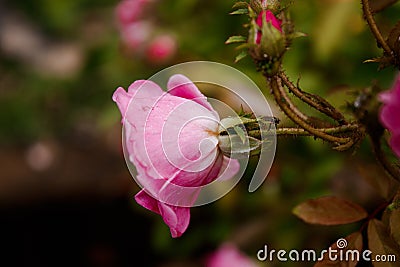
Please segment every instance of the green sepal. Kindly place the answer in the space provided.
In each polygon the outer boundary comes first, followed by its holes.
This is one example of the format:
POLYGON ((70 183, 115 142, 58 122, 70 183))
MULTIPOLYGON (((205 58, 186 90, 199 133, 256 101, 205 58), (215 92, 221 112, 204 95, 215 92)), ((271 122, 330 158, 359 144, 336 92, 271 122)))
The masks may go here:
POLYGON ((248 14, 249 12, 250 11, 246 8, 242 8, 237 10, 236 10, 230 13, 230 15, 239 15, 248 14))
POLYGON ((239 137, 241 140, 244 145, 246 141, 246 134, 244 130, 240 127, 236 125, 236 126, 233 127, 236 133, 239 137))
POLYGON ((234 49, 239 50, 246 49, 250 48, 254 46, 254 44, 244 43, 239 45, 234 49))
POLYGON ((235 61, 234 62, 236 63, 243 59, 244 58, 248 55, 248 52, 244 50, 242 51, 235 57, 235 61))
POLYGON ((308 35, 302 32, 295 32, 286 36, 288 39, 293 39, 301 37, 305 37, 308 35))
POLYGON ((266 22, 264 17, 263 20, 261 40, 260 44, 262 53, 268 55, 269 57, 276 58, 280 58, 286 49, 285 44, 285 39, 281 32, 272 25, 272 23, 266 22))
POLYGON ((225 42, 225 44, 238 43, 246 42, 247 41, 246 37, 242 36, 232 36, 228 38, 225 42))

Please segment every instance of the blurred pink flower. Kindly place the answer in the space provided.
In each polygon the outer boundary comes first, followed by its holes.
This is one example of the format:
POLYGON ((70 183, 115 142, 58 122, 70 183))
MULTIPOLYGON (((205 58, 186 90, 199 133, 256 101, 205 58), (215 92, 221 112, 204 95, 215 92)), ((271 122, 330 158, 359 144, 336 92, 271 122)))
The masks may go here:
POLYGON ((400 73, 397 77, 392 89, 384 92, 379 95, 379 99, 383 104, 379 115, 382 123, 384 127, 385 127, 389 130, 391 134, 390 145, 395 154, 400 158, 400 73))
POLYGON ((147 49, 147 57, 150 62, 164 62, 171 58, 175 53, 177 49, 177 44, 176 40, 173 36, 165 34, 166 35, 161 35, 156 37, 149 45, 147 49))
POLYGON ((125 26, 121 31, 122 39, 125 44, 131 49, 136 50, 140 50, 145 44, 149 38, 151 34, 152 31, 152 27, 150 23, 146 21, 138 21, 125 26))
POLYGON ((206 267, 257 267, 256 263, 249 258, 240 251, 239 251, 235 245, 227 243, 222 245, 218 250, 207 259, 206 263, 206 267))
POLYGON ((116 15, 118 22, 121 27, 123 27, 130 24, 130 23, 138 21, 142 15, 143 11, 146 6, 150 1, 151 0, 123 0, 117 5, 116 10, 116 15))
POLYGON ((158 85, 150 81, 141 80, 134 82, 128 89, 127 93, 121 86, 114 92, 113 99, 117 104, 123 117, 122 122, 124 124, 126 148, 129 159, 135 166, 137 171, 136 179, 143 188, 135 197, 137 203, 150 210, 161 215, 164 221, 169 227, 173 237, 179 237, 184 233, 188 226, 190 218, 190 210, 200 191, 198 187, 207 184, 220 177, 227 178, 231 177, 239 171, 239 163, 222 155, 218 147, 217 131, 219 124, 219 116, 194 84, 186 77, 182 75, 173 75, 168 82, 168 92, 164 92, 158 85))
POLYGON ((153 6, 154 0, 122 0, 117 6, 115 11, 121 37, 125 47, 133 55, 143 57, 152 63, 164 63, 168 60, 171 59, 177 50, 177 43, 175 38, 168 34, 157 35, 155 31, 159 31, 157 24, 153 20, 154 14, 149 13, 153 6))
MULTIPOLYGON (((260 27, 262 27, 263 16, 265 16, 265 22, 267 23, 271 23, 273 27, 280 31, 282 34, 281 24, 283 23, 278 19, 277 19, 273 13, 269 10, 263 10, 258 16, 256 20, 257 25, 260 27)), ((258 30, 257 35, 256 43, 260 45, 261 41, 262 32, 258 30)))

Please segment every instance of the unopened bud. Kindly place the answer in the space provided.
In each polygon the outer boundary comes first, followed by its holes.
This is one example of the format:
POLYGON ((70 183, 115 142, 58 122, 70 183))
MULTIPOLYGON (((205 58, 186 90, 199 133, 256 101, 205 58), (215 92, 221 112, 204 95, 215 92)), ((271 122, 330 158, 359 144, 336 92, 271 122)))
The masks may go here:
POLYGON ((266 73, 273 74, 278 70, 279 63, 286 49, 286 43, 284 34, 281 27, 282 23, 270 10, 264 10, 259 14, 255 20, 253 20, 249 35, 249 43, 255 44, 250 49, 250 53, 252 54, 253 58, 260 62, 261 62, 263 69, 266 73))

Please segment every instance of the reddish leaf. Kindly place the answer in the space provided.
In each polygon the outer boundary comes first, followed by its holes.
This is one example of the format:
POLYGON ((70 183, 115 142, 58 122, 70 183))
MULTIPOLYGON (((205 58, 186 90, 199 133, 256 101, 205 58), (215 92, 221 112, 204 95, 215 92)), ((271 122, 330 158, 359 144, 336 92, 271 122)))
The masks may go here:
POLYGON ((360 175, 365 179, 367 183, 375 189, 379 195, 385 199, 389 200, 393 196, 395 192, 392 190, 396 187, 393 186, 393 181, 383 172, 382 171, 380 167, 376 165, 365 165, 357 164, 357 168, 359 172, 360 175))
MULTIPOLYGON (((361 259, 362 251, 361 252, 363 245, 362 235, 360 232, 356 232, 351 234, 345 238, 347 241, 347 245, 343 250, 343 255, 346 255, 346 251, 351 250, 355 250, 359 251, 359 256, 358 258, 354 255, 349 253, 348 256, 349 261, 340 261, 339 259, 335 261, 331 261, 328 254, 324 254, 324 257, 322 261, 317 262, 314 266, 315 267, 323 267, 327 266, 336 267, 355 267, 360 259, 361 259)), ((335 242, 330 246, 333 250, 337 250, 338 248, 337 243, 339 242, 335 242)))
POLYGON ((312 199, 302 203, 295 207, 293 211, 294 214, 303 220, 308 223, 314 224, 329 225, 337 225, 350 223, 358 221, 363 219, 367 217, 367 213, 362 207, 357 204, 332 196, 327 196, 316 199, 312 199))
POLYGON ((398 246, 389 235, 388 231, 384 224, 380 220, 374 219, 369 222, 368 227, 368 243, 369 249, 373 252, 370 256, 372 263, 374 267, 393 267, 398 266, 398 261, 400 258, 400 252, 398 246), (390 255, 394 255, 396 262, 392 262, 386 261, 387 262, 379 261, 375 261, 376 255, 388 257, 390 255))

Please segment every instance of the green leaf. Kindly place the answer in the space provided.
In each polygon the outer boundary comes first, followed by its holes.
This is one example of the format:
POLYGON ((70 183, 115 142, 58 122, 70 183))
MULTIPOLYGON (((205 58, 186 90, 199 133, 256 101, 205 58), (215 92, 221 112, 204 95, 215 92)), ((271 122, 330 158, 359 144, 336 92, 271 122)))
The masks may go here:
MULTIPOLYGON (((332 267, 336 267, 334 266, 341 267, 345 266, 348 267, 354 267, 356 266, 358 262, 356 256, 351 256, 354 254, 348 254, 349 256, 349 261, 340 261, 339 259, 335 261, 331 261, 328 253, 325 253, 322 261, 318 261, 314 266, 315 267, 323 267, 327 266, 332 267)), ((343 250, 343 255, 346 255, 346 251, 352 250, 352 251, 356 250, 359 251, 359 255, 361 255, 363 246, 363 240, 361 232, 355 232, 346 237, 347 245, 343 250)), ((335 242, 329 247, 333 250, 337 250, 338 249, 337 242, 335 242)), ((361 256, 358 258, 361 259, 361 256)))
POLYGON ((400 252, 399 247, 393 240, 390 236, 387 229, 382 222, 376 219, 374 219, 369 222, 368 227, 368 243, 369 249, 373 252, 370 256, 372 260, 378 255, 385 255, 386 257, 393 254, 396 258, 396 262, 386 262, 372 261, 373 267, 393 267, 398 266, 398 261, 400 258, 400 252))
POLYGON ((235 59, 235 63, 239 62, 241 60, 247 56, 248 55, 247 51, 242 51, 241 53, 237 55, 235 59))
POLYGON ((356 222, 363 219, 367 217, 367 212, 359 205, 354 203, 337 197, 332 196, 328 196, 315 199, 308 200, 300 204, 293 209, 293 213, 301 219, 308 223, 314 224, 327 225, 338 225, 351 223, 356 222))
POLYGON ((231 15, 239 15, 248 14, 248 12, 249 12, 247 8, 242 8, 244 9, 239 9, 234 11, 229 14, 231 15))
POLYGON ((246 42, 247 41, 246 37, 242 36, 233 36, 229 37, 226 41, 225 44, 238 43, 246 42))

